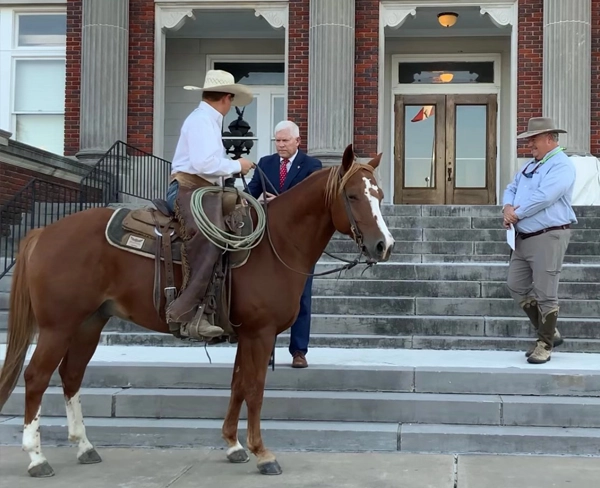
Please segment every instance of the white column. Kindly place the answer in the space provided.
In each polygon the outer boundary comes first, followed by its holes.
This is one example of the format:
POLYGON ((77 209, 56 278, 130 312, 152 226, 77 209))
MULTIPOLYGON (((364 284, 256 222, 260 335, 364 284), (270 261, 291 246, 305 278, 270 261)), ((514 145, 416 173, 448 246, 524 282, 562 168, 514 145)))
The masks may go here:
POLYGON ((83 0, 82 25, 81 80, 80 123, 80 151, 77 155, 79 159, 93 163, 118 139, 126 142, 127 132, 129 8, 129 0, 83 0))
POLYGON ((560 144, 566 147, 569 154, 590 155, 590 137, 591 69, 591 0, 544 0, 543 77, 543 116, 551 117, 559 127, 564 129, 569 133, 560 136, 560 144))
POLYGON ((353 141, 354 92, 355 12, 355 0, 310 0, 309 62, 308 153, 322 160, 323 164, 332 163, 339 164, 345 147, 353 141))

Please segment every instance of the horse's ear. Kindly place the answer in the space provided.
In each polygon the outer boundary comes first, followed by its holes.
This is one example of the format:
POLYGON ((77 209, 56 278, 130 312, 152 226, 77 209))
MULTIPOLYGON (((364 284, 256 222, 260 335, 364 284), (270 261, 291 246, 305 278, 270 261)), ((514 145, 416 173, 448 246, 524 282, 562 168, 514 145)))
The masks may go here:
POLYGON ((342 168, 344 173, 350 168, 353 163, 355 158, 353 150, 353 145, 351 144, 346 147, 346 148, 343 154, 342 161, 342 168))
POLYGON ((375 169, 379 166, 381 160, 382 154, 383 153, 379 153, 376 157, 371 160, 368 164, 375 169))

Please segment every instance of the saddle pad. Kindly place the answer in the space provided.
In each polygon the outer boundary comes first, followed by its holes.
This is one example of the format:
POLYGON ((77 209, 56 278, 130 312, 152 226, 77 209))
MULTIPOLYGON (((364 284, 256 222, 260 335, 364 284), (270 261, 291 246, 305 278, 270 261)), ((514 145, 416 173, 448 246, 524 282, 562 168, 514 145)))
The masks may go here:
MULTIPOLYGON (((113 214, 106 227, 105 234, 108 243, 120 249, 149 258, 155 259, 156 243, 156 238, 145 233, 137 233, 124 229, 123 222, 130 214, 133 210, 123 207, 116 210, 113 214)), ((173 263, 181 264, 181 250, 182 240, 176 239, 171 243, 173 258, 173 263)), ((161 247, 161 260, 165 261, 163 251, 161 247)))

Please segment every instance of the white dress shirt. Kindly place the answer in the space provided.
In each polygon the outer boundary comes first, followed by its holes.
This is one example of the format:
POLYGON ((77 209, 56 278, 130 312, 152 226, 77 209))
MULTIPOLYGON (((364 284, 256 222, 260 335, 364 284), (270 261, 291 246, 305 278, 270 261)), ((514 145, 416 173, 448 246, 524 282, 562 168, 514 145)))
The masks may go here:
POLYGON ((222 141, 222 127, 223 115, 203 100, 199 105, 184 121, 172 163, 172 173, 181 172, 200 176, 213 183, 219 183, 222 177, 229 178, 232 174, 242 172, 240 163, 227 157, 222 141))

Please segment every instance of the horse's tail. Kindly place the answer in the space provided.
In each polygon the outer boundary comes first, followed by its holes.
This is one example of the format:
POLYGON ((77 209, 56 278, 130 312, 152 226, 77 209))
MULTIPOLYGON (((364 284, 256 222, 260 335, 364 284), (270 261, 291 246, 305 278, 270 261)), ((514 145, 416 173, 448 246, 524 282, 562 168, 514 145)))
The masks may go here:
POLYGON ((30 292, 27 274, 27 264, 32 251, 37 243, 41 229, 33 229, 22 241, 12 278, 9 306, 8 325, 8 331, 6 355, 0 376, 0 411, 16 386, 18 379, 23 367, 28 348, 34 337, 36 330, 36 322, 31 303, 30 292))

